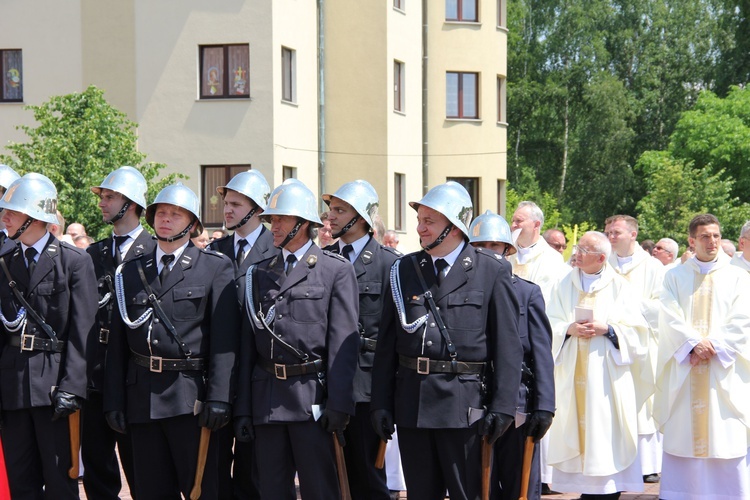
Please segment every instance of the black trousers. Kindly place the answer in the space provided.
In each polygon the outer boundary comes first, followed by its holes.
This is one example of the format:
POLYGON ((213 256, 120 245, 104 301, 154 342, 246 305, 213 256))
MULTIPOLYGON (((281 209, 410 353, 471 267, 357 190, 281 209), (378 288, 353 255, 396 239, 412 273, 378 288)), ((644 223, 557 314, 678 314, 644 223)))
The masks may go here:
POLYGON ((233 426, 230 424, 216 431, 215 436, 218 448, 218 467, 219 499, 224 500, 260 500, 260 496, 257 467, 253 443, 245 443, 235 440, 233 426))
POLYGON ((333 434, 326 433, 319 423, 313 421, 278 424, 265 424, 255 426, 255 445, 260 483, 261 494, 263 499, 286 500, 296 500, 294 477, 296 472, 298 476, 301 496, 306 500, 328 500, 340 498, 333 444, 333 434))
POLYGON ((78 499, 78 481, 68 476, 68 471, 71 466, 70 437, 67 417, 52 422, 52 406, 8 411, 3 412, 2 440, 11 495, 12 500, 78 499))
POLYGON ((385 468, 379 470, 375 468, 375 461, 380 441, 372 426, 370 418, 370 406, 369 402, 356 403, 355 414, 351 419, 345 431, 346 445, 344 449, 346 464, 351 495, 353 500, 390 500, 385 468))
POLYGON ((130 434, 121 434, 116 432, 109 427, 104 416, 102 396, 101 392, 90 392, 83 406, 81 414, 81 455, 84 468, 83 485, 88 498, 100 500, 118 500, 121 487, 121 479, 116 447, 119 451, 120 460, 133 498, 136 498, 130 434))
POLYGON ((475 426, 467 429, 426 429, 410 428, 399 426, 398 431, 400 452, 409 500, 443 500, 447 488, 451 500, 473 500, 481 498, 481 439, 475 426))
MULTIPOLYGON (((129 424, 129 431, 132 437, 133 455, 138 500, 152 500, 182 499, 181 494, 188 498, 193 487, 197 465, 198 451, 201 429, 197 424, 198 418, 192 414, 150 421, 149 423, 129 424)), ((213 435, 209 445, 203 478, 201 500, 214 500, 218 498, 218 458, 216 441, 213 435)))
MULTIPOLYGON (((513 423, 506 433, 501 436, 495 444, 494 448, 490 499, 495 500, 517 500, 520 496, 520 492, 523 458, 526 436, 526 424, 516 428, 513 423)), ((539 443, 534 446, 527 497, 530 500, 539 500, 541 496, 541 476, 539 443)))

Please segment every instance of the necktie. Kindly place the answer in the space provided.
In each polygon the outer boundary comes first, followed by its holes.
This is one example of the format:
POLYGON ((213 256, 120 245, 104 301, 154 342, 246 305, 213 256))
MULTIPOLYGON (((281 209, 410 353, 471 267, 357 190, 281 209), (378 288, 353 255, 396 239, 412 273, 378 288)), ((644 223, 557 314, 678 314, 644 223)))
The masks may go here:
POLYGON ((116 263, 118 265, 123 262, 123 257, 120 246, 125 243, 131 236, 125 235, 123 236, 114 236, 115 253, 116 263))
POLYGON ((444 278, 447 274, 448 270, 448 264, 446 260, 440 258, 435 261, 435 265, 437 272, 436 277, 438 286, 440 286, 444 278))
POLYGON ((171 262, 175 259, 175 256, 171 254, 166 254, 161 257, 161 261, 163 265, 163 267, 159 275, 160 283, 164 284, 170 272, 170 266, 171 262))
POLYGON ((293 254, 291 254, 287 256, 286 261, 286 275, 288 276, 291 272, 294 267, 297 260, 296 256, 293 254))
POLYGON ((35 258, 37 254, 37 250, 32 247, 28 247, 25 251, 25 256, 27 261, 27 265, 29 277, 31 277, 35 268, 36 263, 35 258))
POLYGON ((353 252, 353 246, 349 244, 348 244, 343 247, 341 254, 342 256, 349 261, 351 261, 350 257, 349 257, 351 252, 353 252))
POLYGON ((241 266, 244 260, 245 256, 245 247, 247 244, 247 240, 243 239, 238 240, 238 245, 239 247, 236 256, 236 261, 238 266, 241 266))

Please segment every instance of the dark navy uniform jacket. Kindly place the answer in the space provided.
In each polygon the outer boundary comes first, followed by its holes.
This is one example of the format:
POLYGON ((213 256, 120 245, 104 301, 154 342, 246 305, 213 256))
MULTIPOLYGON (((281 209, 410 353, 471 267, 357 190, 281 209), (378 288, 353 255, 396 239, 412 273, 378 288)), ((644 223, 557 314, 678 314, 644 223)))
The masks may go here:
POLYGON ((372 410, 383 409, 394 411, 396 425, 414 428, 466 428, 470 426, 469 408, 482 409, 485 405, 488 410, 514 416, 516 411, 521 374, 522 349, 518 333, 518 302, 512 285, 510 264, 487 251, 465 244, 456 261, 438 288, 431 256, 424 251, 402 257, 399 261, 399 272, 407 325, 429 312, 425 294, 416 273, 422 273, 427 286, 432 293, 456 350, 459 361, 492 363, 486 374, 487 392, 483 394, 481 377, 477 374, 432 373, 427 375, 399 366, 399 354, 410 358, 425 357, 436 360, 451 360, 445 341, 431 312, 424 325, 412 334, 404 330, 398 316, 390 286, 387 291, 373 371, 372 410), (416 256, 417 268, 413 267, 410 255, 416 256))
POLYGON ((148 421, 193 413, 196 400, 231 403, 233 391, 233 371, 238 346, 239 314, 233 282, 233 269, 228 257, 212 251, 201 250, 190 243, 174 264, 164 284, 160 283, 154 251, 125 262, 122 269, 126 310, 131 322, 151 308, 135 262, 141 262, 147 281, 158 299, 166 315, 195 358, 202 358, 207 367, 203 370, 153 372, 147 367, 136 365, 131 357, 131 351, 146 356, 157 356, 169 359, 182 359, 186 357, 175 339, 155 312, 150 320, 134 330, 126 326, 119 314, 115 315, 107 354, 104 405, 104 411, 125 411, 129 423, 144 423, 148 421), (152 324, 149 343, 149 323, 152 324))
MULTIPOLYGON (((114 276, 116 268, 116 263, 112 253, 113 243, 113 237, 111 236, 89 246, 85 251, 91 256, 97 281, 100 301, 110 292, 110 296, 106 304, 102 304, 98 311, 97 320, 89 336, 87 350, 89 361, 89 387, 94 390, 101 391, 104 383, 104 363, 108 339, 108 331, 111 331, 111 322, 119 313, 115 295, 111 292, 114 288, 114 276)), ((156 239, 144 229, 133 242, 122 260, 129 260, 145 253, 153 252, 156 246, 156 239)))
MULTIPOLYGON (((360 337, 377 341, 380 328, 380 321, 385 293, 388 285, 391 265, 401 254, 392 248, 381 245, 371 235, 369 240, 353 263, 358 285, 359 301, 359 322, 358 326, 360 337)), ((373 350, 363 348, 363 342, 360 338, 361 345, 358 360, 358 369, 355 374, 354 383, 354 398, 356 403, 370 401, 372 369, 375 354, 373 350)), ((338 242, 325 248, 325 250, 338 253, 343 242, 338 242)))
MULTIPOLYGON (((4 331, 5 342, 0 357, 0 391, 3 409, 12 410, 51 405, 50 394, 53 388, 85 398, 87 385, 86 340, 95 320, 98 298, 92 261, 83 250, 60 242, 50 233, 45 249, 39 256, 33 275, 30 280, 27 268, 20 246, 8 239, 2 247, 0 258, 4 259, 12 277, 28 302, 53 330, 59 340, 65 342, 65 350, 60 353, 45 351, 22 351, 7 344, 8 331, 4 331)), ((21 306, 9 286, 9 282, 4 272, 0 271, 0 304, 4 316, 9 320, 15 319, 21 306)), ((25 334, 47 339, 47 335, 28 314, 25 334)))
POLYGON ((270 334, 249 318, 247 306, 243 312, 243 325, 236 408, 235 414, 239 416, 252 415, 254 424, 299 422, 313 420, 312 405, 326 404, 329 409, 350 414, 354 414, 353 382, 359 352, 357 283, 353 267, 340 256, 326 252, 313 244, 287 277, 284 271, 285 262, 281 250, 272 258, 261 262, 247 276, 252 282, 253 306, 267 315, 271 306, 275 306, 275 317, 271 328, 286 342, 308 355, 310 362, 321 358, 325 366, 326 391, 315 373, 292 376, 283 381, 256 364, 259 358, 286 365, 300 364, 301 360, 272 340, 270 334))

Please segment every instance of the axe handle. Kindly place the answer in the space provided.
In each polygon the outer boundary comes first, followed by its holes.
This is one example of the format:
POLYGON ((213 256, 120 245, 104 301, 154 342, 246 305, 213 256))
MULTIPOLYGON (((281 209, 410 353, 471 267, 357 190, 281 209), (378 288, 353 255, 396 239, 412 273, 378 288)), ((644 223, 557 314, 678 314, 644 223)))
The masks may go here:
POLYGON ((77 479, 79 476, 79 461, 80 439, 80 410, 77 410, 68 416, 70 442, 71 466, 67 473, 70 479, 77 479))
POLYGON ((493 448, 488 439, 488 436, 482 436, 481 455, 482 478, 481 493, 481 500, 489 500, 492 463, 492 456, 493 448))
POLYGON ((351 500, 351 495, 348 482, 348 478, 346 466, 343 449, 335 433, 333 433, 334 448, 336 461, 339 484, 341 492, 341 500, 351 500))
POLYGON ((382 440, 381 440, 379 444, 378 452, 377 453, 375 463, 375 467, 378 469, 383 469, 385 464, 385 457, 387 442, 382 440))
POLYGON ((198 500, 201 495, 201 486, 206 462, 207 454, 211 432, 211 430, 205 427, 201 427, 201 431, 199 445, 197 466, 193 488, 190 493, 190 500, 198 500))
POLYGON ((523 459, 521 483, 520 495, 519 500, 527 500, 528 491, 530 478, 531 464, 533 456, 535 443, 533 437, 529 436, 526 439, 525 443, 523 459))

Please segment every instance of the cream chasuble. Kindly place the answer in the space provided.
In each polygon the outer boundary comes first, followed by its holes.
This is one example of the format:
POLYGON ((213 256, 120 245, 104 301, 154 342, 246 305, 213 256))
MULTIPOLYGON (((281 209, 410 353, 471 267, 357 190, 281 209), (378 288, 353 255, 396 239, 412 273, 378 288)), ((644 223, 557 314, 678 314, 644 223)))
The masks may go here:
MULTIPOLYGON (((581 271, 575 268, 554 288, 547 311, 553 330, 553 354, 555 358, 555 379, 558 408, 549 435, 548 463, 563 473, 583 474, 578 483, 586 483, 585 476, 615 476, 633 464, 637 456, 637 404, 631 367, 634 360, 645 357, 648 327, 641 313, 638 298, 626 281, 617 275, 609 265, 605 265, 600 277, 587 294, 581 286, 581 271), (587 339, 566 336, 567 327, 575 320, 575 308, 579 305, 592 308, 594 319, 611 325, 619 339, 619 350, 604 335, 587 339)), ((640 467, 636 475, 640 481, 640 467)))
POLYGON ((737 251, 731 258, 731 264, 736 266, 746 271, 750 272, 750 262, 749 262, 743 258, 743 252, 737 251))
POLYGON ((545 303, 549 303, 552 287, 569 272, 570 268, 566 265, 560 253, 550 247, 544 239, 540 237, 537 242, 530 249, 522 249, 517 253, 507 258, 513 267, 513 273, 520 277, 536 284, 541 288, 545 303))

